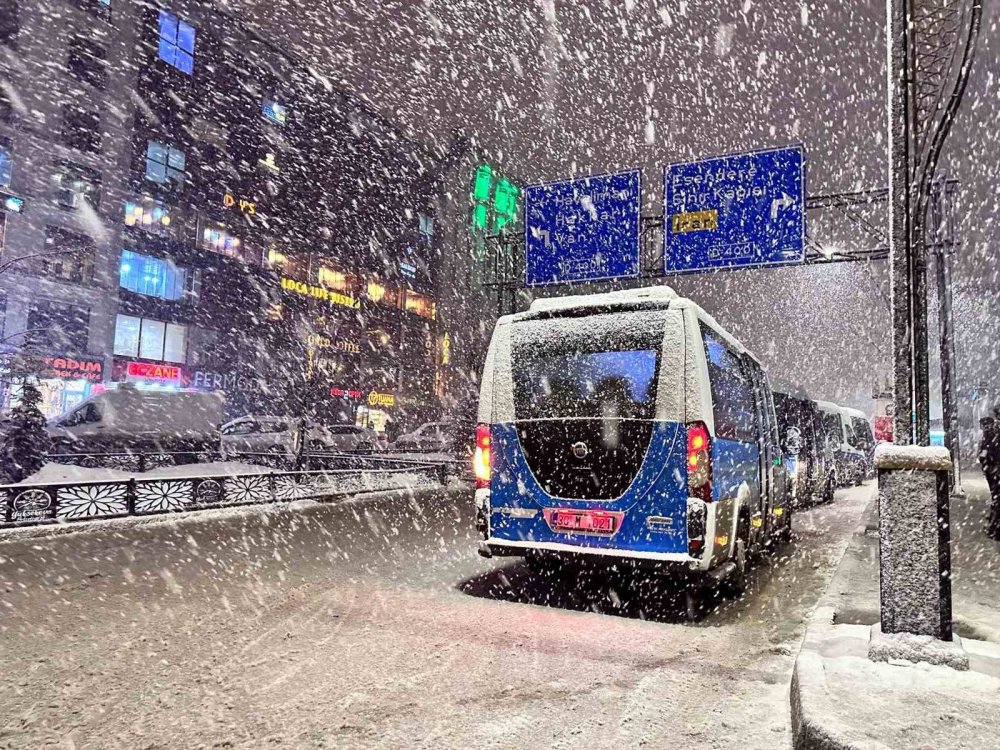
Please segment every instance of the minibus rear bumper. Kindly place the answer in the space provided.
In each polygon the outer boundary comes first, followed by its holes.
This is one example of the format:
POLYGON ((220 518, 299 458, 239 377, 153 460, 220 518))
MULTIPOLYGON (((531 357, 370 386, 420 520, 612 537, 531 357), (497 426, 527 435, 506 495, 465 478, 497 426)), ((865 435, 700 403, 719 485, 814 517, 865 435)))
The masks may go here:
POLYGON ((620 560, 642 567, 676 568, 691 569, 701 566, 702 561, 685 553, 668 553, 584 547, 562 543, 489 539, 480 543, 478 552, 483 557, 523 556, 530 554, 546 557, 580 560, 588 560, 607 563, 620 560))

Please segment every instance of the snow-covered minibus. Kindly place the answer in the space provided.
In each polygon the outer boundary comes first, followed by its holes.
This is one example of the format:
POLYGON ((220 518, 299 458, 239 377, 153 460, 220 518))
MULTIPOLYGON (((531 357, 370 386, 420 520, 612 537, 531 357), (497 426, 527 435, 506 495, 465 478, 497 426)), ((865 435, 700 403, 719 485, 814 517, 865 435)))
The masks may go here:
POLYGON ((601 294, 535 300, 528 311, 499 318, 488 350, 481 386, 475 457, 477 526, 482 536, 479 552, 484 556, 521 555, 531 565, 562 558, 652 564, 656 569, 679 573, 690 583, 722 583, 735 592, 745 587, 747 559, 776 539, 790 535, 791 510, 771 391, 760 362, 695 303, 662 286, 601 294))
POLYGON ((856 439, 848 410, 834 403, 825 401, 816 401, 822 413, 830 449, 834 456, 836 480, 836 486, 843 487, 862 484, 867 472, 868 460, 864 452, 855 445, 856 439))

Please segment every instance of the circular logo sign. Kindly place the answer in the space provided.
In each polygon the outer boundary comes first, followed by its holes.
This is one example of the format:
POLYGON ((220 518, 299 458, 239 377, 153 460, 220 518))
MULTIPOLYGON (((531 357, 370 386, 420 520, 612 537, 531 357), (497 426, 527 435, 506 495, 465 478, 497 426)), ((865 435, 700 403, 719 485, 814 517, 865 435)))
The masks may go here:
POLYGON ((213 479, 204 479, 198 485, 196 491, 196 502, 205 504, 218 503, 222 497, 222 487, 220 483, 213 479))
POLYGON ((39 489, 31 489, 23 492, 16 496, 13 503, 12 520, 16 521, 37 520, 48 517, 52 502, 52 498, 46 491, 39 489))
POLYGON ((579 459, 585 459, 589 454, 589 449, 586 443, 580 441, 575 443, 571 446, 571 450, 574 456, 579 459))

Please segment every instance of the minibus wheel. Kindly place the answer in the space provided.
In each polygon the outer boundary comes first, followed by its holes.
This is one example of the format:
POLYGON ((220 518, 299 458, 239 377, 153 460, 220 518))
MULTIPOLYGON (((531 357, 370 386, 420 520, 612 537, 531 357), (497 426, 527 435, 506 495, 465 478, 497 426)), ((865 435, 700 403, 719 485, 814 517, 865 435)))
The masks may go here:
POLYGON ((780 538, 782 542, 787 543, 792 540, 792 519, 793 513, 791 507, 785 507, 785 513, 786 523, 779 533, 780 538))
POLYGON ((734 569, 726 580, 725 587, 726 593, 732 597, 739 597, 744 593, 747 587, 747 570, 749 563, 749 553, 750 519, 747 513, 741 511, 737 529, 737 536, 735 541, 731 560, 734 564, 734 569))

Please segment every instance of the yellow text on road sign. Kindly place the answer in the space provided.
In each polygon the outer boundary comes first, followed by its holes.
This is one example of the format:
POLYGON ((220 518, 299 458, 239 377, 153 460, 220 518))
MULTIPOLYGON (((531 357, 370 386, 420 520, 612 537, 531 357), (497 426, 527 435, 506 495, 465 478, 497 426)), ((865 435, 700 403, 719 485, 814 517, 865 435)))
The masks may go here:
POLYGON ((701 211, 680 213, 672 215, 672 233, 682 233, 705 230, 714 230, 718 228, 718 211, 714 209, 701 211))

